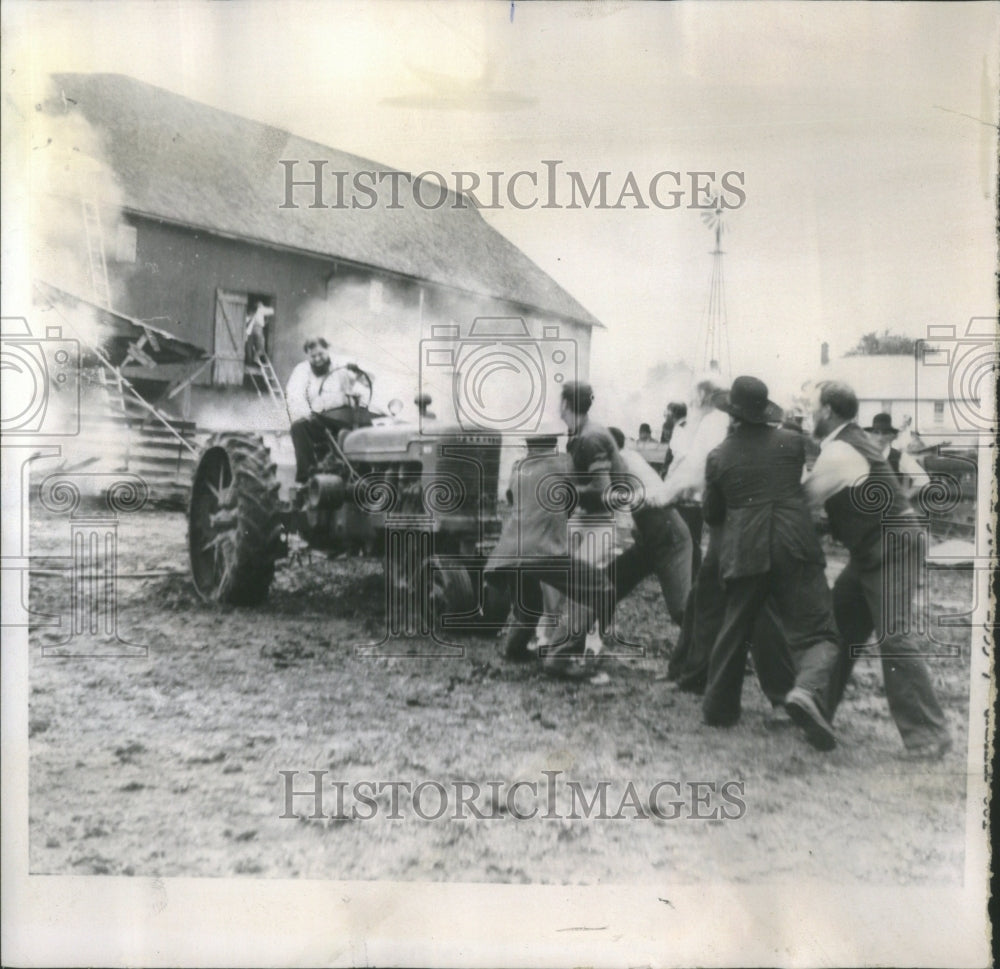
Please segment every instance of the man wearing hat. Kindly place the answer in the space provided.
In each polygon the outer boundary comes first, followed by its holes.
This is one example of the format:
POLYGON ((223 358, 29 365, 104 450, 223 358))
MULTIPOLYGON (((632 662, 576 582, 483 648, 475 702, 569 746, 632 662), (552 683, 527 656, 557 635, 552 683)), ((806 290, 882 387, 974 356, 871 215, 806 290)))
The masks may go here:
POLYGON ((724 587, 725 614, 709 658, 708 682, 703 701, 703 715, 708 724, 728 727, 738 719, 747 648, 756 621, 769 597, 795 660, 795 684, 784 699, 789 717, 804 730, 807 740, 819 750, 833 749, 836 740, 824 707, 840 655, 830 592, 825 579, 825 560, 801 486, 806 454, 803 434, 770 426, 781 419, 781 411, 768 400, 768 387, 757 378, 742 375, 733 382, 728 402, 719 406, 732 417, 732 429, 724 441, 709 456, 706 469, 705 521, 719 526, 719 571, 724 587))
POLYGON ((875 415, 870 426, 864 429, 877 447, 899 481, 905 494, 910 497, 930 481, 930 477, 911 455, 894 447, 893 443, 898 436, 899 430, 893 426, 891 414, 883 412, 875 415))

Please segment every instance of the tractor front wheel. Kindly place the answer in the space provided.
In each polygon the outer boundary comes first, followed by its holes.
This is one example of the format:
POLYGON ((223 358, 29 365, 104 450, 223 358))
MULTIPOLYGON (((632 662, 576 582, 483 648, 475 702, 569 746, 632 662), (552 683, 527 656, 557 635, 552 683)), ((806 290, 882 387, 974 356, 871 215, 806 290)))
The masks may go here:
POLYGON ((189 515, 189 548, 193 580, 199 595, 207 601, 246 605, 263 601, 267 596, 277 560, 284 552, 284 542, 279 506, 275 464, 271 460, 269 450, 258 436, 231 433, 213 436, 199 459, 192 488, 189 515))

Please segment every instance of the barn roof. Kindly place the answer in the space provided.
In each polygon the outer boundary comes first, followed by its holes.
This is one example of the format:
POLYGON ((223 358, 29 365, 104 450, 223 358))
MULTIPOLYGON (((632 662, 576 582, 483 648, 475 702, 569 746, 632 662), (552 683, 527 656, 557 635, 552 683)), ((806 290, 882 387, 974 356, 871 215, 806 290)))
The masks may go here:
MULTIPOLYGON (((310 209, 311 189, 296 189, 297 209, 279 208, 285 197, 285 170, 279 159, 298 159, 293 177, 303 179, 313 174, 309 159, 327 159, 326 172, 344 171, 349 186, 356 171, 392 172, 388 166, 295 136, 287 131, 226 112, 120 74, 57 74, 53 79, 61 97, 52 104, 56 111, 66 105, 80 112, 100 134, 104 159, 117 174, 126 210, 221 234, 350 261, 490 297, 496 297, 594 327, 601 323, 515 246, 485 222, 475 207, 454 208, 454 194, 437 210, 415 205, 404 181, 399 196, 400 209, 388 207, 388 189, 379 192, 380 204, 370 209, 310 209)), ((324 202, 336 202, 335 183, 330 175, 324 186, 324 202)), ((438 192, 429 183, 424 198, 434 201, 438 192)))

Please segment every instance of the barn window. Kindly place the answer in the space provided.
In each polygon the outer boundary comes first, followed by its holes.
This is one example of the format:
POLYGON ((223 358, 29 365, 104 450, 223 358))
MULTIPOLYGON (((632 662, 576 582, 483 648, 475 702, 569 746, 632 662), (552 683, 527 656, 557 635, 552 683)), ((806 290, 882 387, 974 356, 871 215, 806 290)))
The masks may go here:
POLYGON ((373 312, 379 312, 383 309, 384 301, 384 293, 383 280, 372 278, 369 285, 369 309, 373 312))

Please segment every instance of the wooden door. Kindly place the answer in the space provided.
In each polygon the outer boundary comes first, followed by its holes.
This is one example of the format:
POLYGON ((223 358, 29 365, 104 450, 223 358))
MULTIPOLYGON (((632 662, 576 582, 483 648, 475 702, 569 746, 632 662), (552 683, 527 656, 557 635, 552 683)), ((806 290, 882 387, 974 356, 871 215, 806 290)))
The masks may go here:
POLYGON ((215 333, 213 382, 217 384, 242 386, 244 377, 244 365, 245 343, 244 336, 247 300, 245 295, 238 294, 217 290, 215 321, 215 333))

